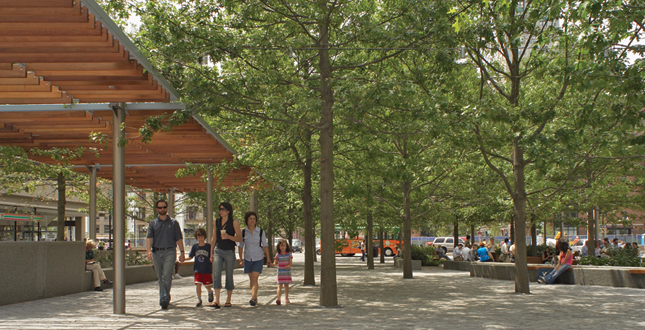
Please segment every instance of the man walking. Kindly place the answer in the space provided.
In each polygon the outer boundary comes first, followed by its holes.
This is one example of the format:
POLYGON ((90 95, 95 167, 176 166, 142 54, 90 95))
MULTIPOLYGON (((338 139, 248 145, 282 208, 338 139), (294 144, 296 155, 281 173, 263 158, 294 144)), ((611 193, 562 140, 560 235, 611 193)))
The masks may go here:
POLYGON ((159 216, 150 222, 147 238, 147 256, 149 260, 152 260, 158 277, 159 291, 159 303, 162 309, 167 309, 170 301, 170 292, 175 265, 176 253, 175 247, 178 246, 180 250, 179 261, 182 262, 185 260, 183 238, 181 229, 178 222, 167 215, 168 209, 168 203, 164 200, 158 200, 155 205, 159 216))

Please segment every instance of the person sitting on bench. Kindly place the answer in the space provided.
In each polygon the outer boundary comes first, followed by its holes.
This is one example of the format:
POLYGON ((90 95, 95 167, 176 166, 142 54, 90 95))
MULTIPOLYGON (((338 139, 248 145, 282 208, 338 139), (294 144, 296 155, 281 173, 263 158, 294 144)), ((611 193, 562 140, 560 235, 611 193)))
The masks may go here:
POLYGON ((559 242, 560 251, 560 255, 557 264, 552 271, 548 274, 539 278, 537 283, 546 284, 553 284, 556 279, 564 272, 571 267, 573 260, 573 254, 571 249, 566 241, 559 242))

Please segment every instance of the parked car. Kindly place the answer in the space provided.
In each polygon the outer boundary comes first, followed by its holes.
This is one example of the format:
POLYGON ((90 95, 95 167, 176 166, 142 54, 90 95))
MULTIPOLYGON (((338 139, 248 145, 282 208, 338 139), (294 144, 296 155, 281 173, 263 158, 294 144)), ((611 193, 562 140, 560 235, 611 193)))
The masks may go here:
MULTIPOLYGON (((455 246, 454 241, 454 237, 437 237, 432 243, 431 245, 435 247, 439 245, 443 247, 445 246, 448 251, 449 252, 454 251, 453 250, 455 246)), ((461 238, 459 238, 459 243, 465 244, 464 243, 466 242, 461 238)))

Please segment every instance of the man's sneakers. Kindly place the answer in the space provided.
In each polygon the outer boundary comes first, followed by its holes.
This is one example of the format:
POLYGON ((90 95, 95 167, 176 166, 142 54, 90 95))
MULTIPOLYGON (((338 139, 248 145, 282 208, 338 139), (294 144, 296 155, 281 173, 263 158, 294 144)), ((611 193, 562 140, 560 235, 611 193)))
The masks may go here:
POLYGON ((95 286, 94 291, 103 291, 103 289, 99 286, 100 287, 96 287, 95 286))
POLYGON ((546 281, 544 277, 543 276, 539 278, 538 278, 537 282, 541 284, 546 284, 546 281))
POLYGON ((181 279, 182 277, 177 273, 176 272, 173 276, 174 279, 181 279))
POLYGON ((208 302, 211 303, 214 301, 214 298, 212 290, 211 292, 208 292, 208 302))
POLYGON ((169 300, 162 300, 161 302, 160 300, 160 305, 163 310, 168 309, 169 304, 169 300))
POLYGON ((200 299, 199 298, 198 302, 195 307, 199 307, 202 306, 202 300, 200 299))

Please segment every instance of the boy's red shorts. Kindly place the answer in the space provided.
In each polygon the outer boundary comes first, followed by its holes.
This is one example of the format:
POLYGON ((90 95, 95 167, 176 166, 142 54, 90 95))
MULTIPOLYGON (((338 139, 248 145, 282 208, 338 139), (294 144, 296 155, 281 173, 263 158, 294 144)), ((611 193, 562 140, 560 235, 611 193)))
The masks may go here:
POLYGON ((213 282, 212 278, 212 274, 208 273, 194 273, 194 277, 195 283, 200 283, 204 285, 211 285, 213 282))

